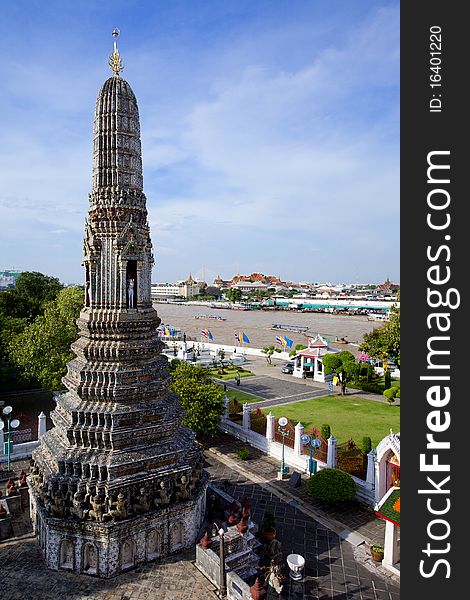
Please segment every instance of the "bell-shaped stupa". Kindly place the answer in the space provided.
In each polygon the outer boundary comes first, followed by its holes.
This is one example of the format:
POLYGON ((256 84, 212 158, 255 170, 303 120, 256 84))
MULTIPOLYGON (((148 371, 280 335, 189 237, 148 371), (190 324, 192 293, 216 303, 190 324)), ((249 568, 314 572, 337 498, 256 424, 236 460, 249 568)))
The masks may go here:
POLYGON ((34 453, 29 481, 32 519, 49 568, 70 570, 102 577, 109 577, 194 544, 204 514, 207 475, 203 470, 203 456, 192 432, 181 424, 182 412, 177 396, 168 389, 171 381, 166 361, 160 356, 162 345, 155 331, 160 321, 151 303, 151 274, 153 259, 143 184, 139 116, 136 98, 130 86, 119 74, 123 67, 116 42, 119 32, 115 30, 114 51, 108 61, 114 73, 102 86, 97 97, 94 124, 92 187, 84 239, 85 305, 78 320, 79 336, 71 347, 76 357, 69 362, 63 382, 68 391, 55 393, 56 407, 51 416, 54 427, 45 434, 34 453))

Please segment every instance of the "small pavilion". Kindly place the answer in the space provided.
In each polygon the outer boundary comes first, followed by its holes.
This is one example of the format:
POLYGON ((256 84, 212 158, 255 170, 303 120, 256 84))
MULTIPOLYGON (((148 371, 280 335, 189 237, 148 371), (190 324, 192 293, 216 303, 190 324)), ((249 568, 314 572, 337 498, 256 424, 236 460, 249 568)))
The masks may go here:
POLYGON ((400 444, 400 433, 394 433, 391 429, 389 434, 378 444, 374 451, 375 473, 375 495, 376 501, 375 510, 377 515, 386 521, 383 566, 396 575, 400 575, 400 444))
POLYGON ((309 340, 307 348, 299 351, 293 359, 294 367, 293 376, 300 378, 311 378, 316 381, 324 383, 325 379, 323 364, 322 360, 325 355, 331 353, 338 353, 337 349, 328 346, 327 340, 318 334, 315 338, 309 340))
POLYGON ((400 488, 395 487, 391 487, 382 499, 378 504, 375 513, 386 521, 383 564, 384 568, 398 575, 400 574, 400 538, 399 534, 400 524, 400 488))

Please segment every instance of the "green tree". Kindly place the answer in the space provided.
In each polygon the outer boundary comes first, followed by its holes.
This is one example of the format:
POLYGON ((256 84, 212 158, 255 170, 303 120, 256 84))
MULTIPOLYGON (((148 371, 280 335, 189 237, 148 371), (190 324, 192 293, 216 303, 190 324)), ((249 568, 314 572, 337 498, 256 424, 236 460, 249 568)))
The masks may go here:
POLYGON ((294 349, 289 352, 289 356, 295 356, 299 351, 307 348, 307 346, 302 344, 297 344, 294 349))
POLYGON ((271 365, 272 363, 272 358, 271 358, 275 351, 276 352, 281 352, 281 349, 274 347, 274 345, 270 345, 262 348, 261 351, 263 353, 267 356, 266 357, 267 364, 271 365))
POLYGON ((226 292, 226 296, 229 301, 233 303, 239 302, 242 298, 243 295, 241 290, 237 288, 231 288, 226 292))
POLYGON ((69 347, 77 336, 77 327, 75 321, 78 316, 84 301, 84 294, 82 289, 77 287, 71 287, 60 290, 56 299, 46 302, 43 315, 38 316, 17 335, 12 338, 7 344, 7 353, 10 363, 19 370, 26 379, 36 379, 43 388, 52 390, 62 387, 61 378, 66 374, 66 363, 74 357, 69 347))
POLYGON ((400 365, 400 309, 393 305, 390 315, 390 320, 382 325, 373 329, 373 331, 364 335, 359 351, 367 353, 371 356, 381 359, 390 358, 400 365))
POLYGON ((341 351, 343 352, 327 354, 323 357, 323 365, 325 370, 325 374, 333 374, 337 376, 340 384, 343 396, 345 393, 347 383, 353 380, 356 366, 354 355, 348 351, 341 351))
POLYGON ((220 348, 217 353, 217 354, 219 358, 220 369, 219 372, 221 374, 225 374, 224 366, 225 367, 224 361, 226 354, 224 349, 222 348, 220 348))
POLYGON ((182 423, 190 428, 199 436, 210 437, 214 436, 217 430, 217 426, 224 411, 224 395, 223 388, 215 384, 208 373, 206 368, 200 365, 193 365, 182 361, 173 372, 173 383, 171 389, 179 395, 181 405, 186 412, 182 423))

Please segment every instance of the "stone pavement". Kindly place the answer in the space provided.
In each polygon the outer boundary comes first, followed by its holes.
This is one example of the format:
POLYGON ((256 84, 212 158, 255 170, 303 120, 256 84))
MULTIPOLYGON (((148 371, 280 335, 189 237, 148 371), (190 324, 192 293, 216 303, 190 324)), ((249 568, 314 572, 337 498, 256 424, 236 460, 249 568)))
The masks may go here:
MULTIPOLYGON (((313 502, 306 495, 304 479, 300 490, 275 480, 278 462, 250 448, 251 458, 247 461, 240 461, 234 452, 240 447, 238 442, 221 433, 206 451, 206 468, 210 474, 211 481, 239 500, 248 497, 251 503, 253 519, 260 524, 266 510, 272 512, 276 521, 277 537, 282 543, 284 558, 291 552, 296 552, 307 558, 303 584, 294 584, 288 579, 279 600, 399 600, 399 582, 371 560, 365 543, 358 546, 343 539, 345 530, 353 530, 368 540, 383 541, 383 522, 358 504, 332 509, 313 502)), ((0 543, 1 600, 87 600, 91 599, 108 600, 209 600, 217 598, 215 587, 194 567, 195 549, 152 563, 111 580, 102 580, 65 572, 46 571, 45 564, 35 539, 27 535, 21 538, 0 543)), ((15 463, 14 467, 17 472, 25 465, 15 463)))
POLYGON ((287 480, 281 481, 277 480, 277 473, 279 469, 279 461, 250 446, 250 460, 243 461, 238 458, 236 453, 243 443, 223 433, 219 433, 210 443, 206 453, 207 459, 211 465, 214 459, 248 478, 252 481, 257 482, 281 497, 295 503, 315 518, 339 533, 345 530, 354 532, 363 538, 367 545, 384 543, 385 526, 384 521, 375 515, 373 511, 361 503, 356 501, 333 507, 312 499, 307 492, 307 475, 302 474, 301 484, 300 488, 294 488, 289 485, 287 480))
POLYGON ((228 466, 213 450, 206 453, 207 461, 206 467, 210 474, 212 482, 240 501, 247 497, 251 504, 252 518, 260 524, 266 510, 272 512, 275 516, 277 537, 282 543, 284 558, 292 552, 301 554, 306 560, 303 584, 292 587, 289 580, 280 598, 308 600, 312 599, 323 600, 330 598, 345 600, 399 600, 399 583, 395 577, 388 576, 381 566, 375 566, 364 547, 355 545, 343 540, 338 533, 314 518, 301 509, 300 502, 280 498, 275 490, 261 483, 255 483, 246 470, 241 470, 240 465, 228 466))
POLYGON ((195 557, 194 551, 179 554, 154 562, 110 580, 105 580, 62 571, 58 572, 47 570, 36 539, 28 538, 0 544, 0 571, 2 578, 0 585, 0 597, 4 600, 157 600, 216 600, 215 588, 197 569, 192 563, 195 557))

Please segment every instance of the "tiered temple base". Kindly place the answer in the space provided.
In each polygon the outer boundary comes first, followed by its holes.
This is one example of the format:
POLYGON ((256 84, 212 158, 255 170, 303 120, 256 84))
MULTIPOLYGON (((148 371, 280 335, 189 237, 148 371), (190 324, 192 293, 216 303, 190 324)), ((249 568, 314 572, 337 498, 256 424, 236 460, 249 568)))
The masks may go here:
POLYGON ((190 499, 170 504, 169 506, 123 520, 110 523, 57 518, 48 516, 44 508, 32 498, 32 510, 35 517, 35 527, 39 543, 43 551, 47 567, 56 570, 65 570, 105 578, 109 578, 134 568, 141 564, 157 559, 193 546, 200 528, 205 511, 206 492, 208 476, 204 474, 190 499))

